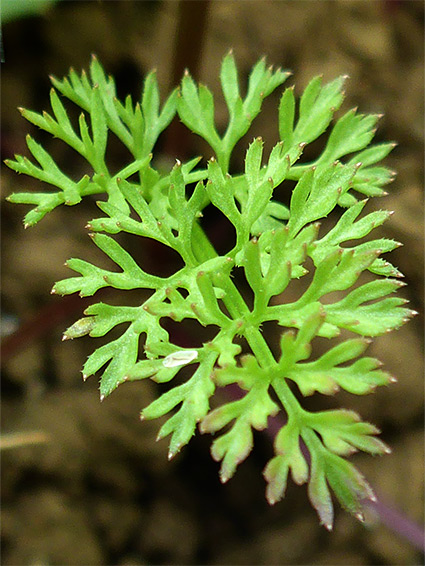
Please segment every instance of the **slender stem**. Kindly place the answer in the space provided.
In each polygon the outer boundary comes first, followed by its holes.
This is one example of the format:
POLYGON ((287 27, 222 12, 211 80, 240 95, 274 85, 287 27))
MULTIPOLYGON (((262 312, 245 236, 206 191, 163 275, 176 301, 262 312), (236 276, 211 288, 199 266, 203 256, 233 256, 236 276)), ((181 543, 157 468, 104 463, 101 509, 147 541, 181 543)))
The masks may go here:
MULTIPOLYGON (((222 171, 225 176, 228 173, 230 164, 230 153, 226 148, 226 150, 222 148, 221 151, 217 151, 217 161, 220 165, 222 171)), ((222 142, 222 146, 224 145, 222 142)))
POLYGON ((301 425, 302 425, 304 421, 303 419, 302 423, 300 418, 305 412, 298 402, 295 396, 286 382, 284 378, 278 377, 271 381, 272 386, 280 400, 287 413, 293 418, 301 425))

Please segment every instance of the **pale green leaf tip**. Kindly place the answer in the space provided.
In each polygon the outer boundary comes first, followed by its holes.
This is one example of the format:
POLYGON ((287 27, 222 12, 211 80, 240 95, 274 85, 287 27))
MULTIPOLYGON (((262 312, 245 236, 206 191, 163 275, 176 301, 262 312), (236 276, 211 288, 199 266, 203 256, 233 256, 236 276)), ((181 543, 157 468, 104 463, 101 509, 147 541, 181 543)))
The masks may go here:
POLYGON ((174 449, 170 449, 167 455, 168 462, 169 461, 171 461, 180 451, 182 447, 179 443, 174 449))
POLYGON ((224 473, 220 473, 220 482, 223 484, 227 483, 229 481, 230 477, 224 473))

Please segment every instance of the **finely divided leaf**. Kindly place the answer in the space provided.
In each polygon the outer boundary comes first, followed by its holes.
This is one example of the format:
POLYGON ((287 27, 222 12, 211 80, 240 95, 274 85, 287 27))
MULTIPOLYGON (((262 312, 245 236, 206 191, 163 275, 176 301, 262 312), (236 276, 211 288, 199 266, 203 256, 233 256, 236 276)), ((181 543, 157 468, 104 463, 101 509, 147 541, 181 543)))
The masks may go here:
POLYGON ((395 147, 393 143, 370 145, 379 116, 347 111, 331 126, 334 113, 342 105, 344 76, 325 84, 319 76, 308 84, 297 107, 293 88, 286 89, 280 99, 278 114, 280 140, 265 158, 262 138, 256 137, 247 149, 242 173, 231 159, 235 144, 245 135, 267 98, 290 74, 267 67, 263 58, 251 69, 245 98, 241 96, 237 66, 231 52, 222 61, 220 82, 229 117, 223 134, 217 132, 213 91, 185 73, 178 91, 174 89, 162 105, 155 70, 147 75, 138 102, 117 100, 114 81, 93 57, 89 74, 72 71, 62 81, 52 77, 51 114, 20 110, 27 120, 65 142, 87 160, 87 172, 76 180, 64 174, 47 150, 28 135, 27 146, 36 163, 18 154, 8 167, 54 186, 55 193, 14 193, 8 200, 34 206, 25 217, 25 226, 33 225, 60 204, 76 205, 84 196, 103 193, 106 197, 97 203, 102 215, 88 223, 93 241, 118 268, 114 270, 102 269, 82 259, 69 259, 68 266, 81 275, 56 282, 52 292, 90 296, 103 287, 150 290, 138 306, 94 304, 63 335, 64 341, 84 336, 103 337, 122 328, 121 334, 92 352, 84 366, 84 379, 99 371, 101 400, 123 382, 149 378, 158 383, 170 383, 162 394, 142 411, 142 418, 153 419, 174 411, 160 428, 158 439, 170 435, 169 459, 189 442, 198 425, 202 433, 225 431, 212 442, 212 458, 221 462, 220 478, 225 483, 253 448, 253 430, 263 430, 281 409, 286 415, 274 442, 275 454, 265 467, 266 497, 272 505, 284 496, 289 474, 296 484, 308 483, 309 498, 326 528, 333 528, 332 492, 350 513, 362 520, 362 500, 375 498, 370 487, 354 466, 343 458, 358 450, 378 455, 390 451, 377 437, 378 429, 349 410, 309 412, 303 408, 288 381, 294 382, 303 396, 317 393, 331 395, 342 389, 361 396, 394 380, 375 358, 364 355, 370 336, 377 336, 400 326, 416 313, 405 306, 405 300, 391 295, 403 285, 395 278, 403 275, 380 255, 398 247, 399 242, 383 237, 361 241, 390 216, 385 210, 366 211, 367 200, 358 200, 359 194, 369 197, 385 195, 384 186, 393 179, 393 172, 378 163, 395 147), (210 145, 209 154, 172 166, 150 155, 161 133, 177 113, 181 121, 210 145), (184 265, 166 279, 145 272, 128 251, 110 235, 124 232, 152 239, 178 252, 184 265), (204 230, 203 212, 206 207, 219 209, 235 229, 236 245, 218 255, 204 230), (213 332, 207 342, 182 348, 171 342, 166 319, 178 322, 189 318, 213 332), (106 161, 111 131, 130 152, 130 161, 112 173, 106 161), (278 358, 270 350, 263 324, 274 319, 283 329, 278 358), (330 128, 322 153, 308 163, 299 159, 306 146, 330 128), (357 334, 313 355, 315 337, 335 338, 343 329, 357 334), (230 385, 243 396, 209 406, 216 389, 230 385), (253 296, 253 304, 246 303, 236 283, 241 272, 233 269, 240 265, 253 296), (341 207, 347 208, 325 233, 318 222, 341 207), (80 115, 76 125, 70 118, 63 98, 75 104, 80 115), (183 367, 186 381, 171 382, 183 367), (304 287, 293 282, 307 275, 312 272, 304 287), (292 193, 288 193, 284 181, 296 181, 292 193), (202 158, 210 158, 206 167, 198 165, 202 158))

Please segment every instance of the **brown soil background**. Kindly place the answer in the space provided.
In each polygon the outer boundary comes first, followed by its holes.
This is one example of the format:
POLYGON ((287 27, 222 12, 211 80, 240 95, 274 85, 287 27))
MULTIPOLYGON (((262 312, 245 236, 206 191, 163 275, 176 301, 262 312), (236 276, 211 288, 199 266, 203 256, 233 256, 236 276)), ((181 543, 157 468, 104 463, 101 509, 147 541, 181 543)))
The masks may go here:
MULTIPOLYGON (((365 527, 338 510, 333 534, 320 527, 303 488, 289 487, 286 499, 271 509, 265 501, 261 471, 271 451, 269 438, 258 433, 254 452, 227 486, 218 482, 218 467, 209 456, 209 438, 197 436, 171 464, 166 461, 166 442, 154 443, 159 422, 140 423, 138 413, 157 393, 152 383, 134 383, 122 387, 100 405, 95 377, 83 386, 79 369, 95 344, 90 338, 61 344, 61 332, 80 316, 83 307, 77 302, 47 333, 43 329, 63 303, 48 293, 54 281, 71 275, 62 264, 71 256, 99 261, 100 256, 85 234, 84 224, 96 214, 93 201, 72 209, 58 209, 30 231, 21 230, 24 207, 2 204, 2 317, 5 325, 16 318, 22 325, 36 317, 35 326, 3 364, 2 395, 3 434, 41 432, 47 440, 2 451, 2 563, 7 566, 24 565, 264 564, 421 565, 421 555, 408 541, 382 524, 378 516, 369 511, 365 527)), ((405 273, 408 286, 403 293, 414 309, 423 312, 423 106, 424 94, 423 3, 411 1, 211 1, 201 49, 188 55, 199 64, 199 78, 216 91, 220 58, 233 46, 243 79, 251 66, 264 53, 270 63, 292 69, 298 93, 316 73, 329 80, 340 74, 350 75, 344 109, 358 106, 364 112, 384 112, 376 140, 396 140, 400 144, 386 163, 399 172, 385 199, 368 205, 397 211, 381 232, 404 243, 389 259, 405 273)), ((48 109, 49 72, 61 78, 70 67, 87 68, 91 52, 95 52, 107 70, 116 77, 120 97, 130 92, 137 96, 144 73, 156 66, 163 92, 172 84, 179 2, 89 1, 62 1, 40 16, 13 21, 3 26, 2 135, 3 159, 25 151, 24 138, 28 130, 45 144, 69 171, 78 174, 80 166, 61 144, 31 129, 14 108, 48 109)), ((423 523, 423 339, 421 315, 399 331, 377 339, 371 350, 398 379, 398 383, 363 399, 341 394, 335 399, 318 399, 318 406, 348 406, 382 428, 384 440, 393 447, 393 455, 378 459, 360 455, 354 459, 384 501, 418 523, 423 523)), ((267 104, 251 135, 260 135, 271 144, 276 141, 276 95, 267 104)), ((33 182, 2 168, 2 194, 38 188, 33 182)), ((163 256, 150 249, 138 253, 155 268, 163 256)), ((222 123, 226 116, 222 103, 217 96, 217 118, 222 123)), ((188 147, 193 155, 203 150, 191 136, 188 147)), ((241 149, 234 163, 243 161, 241 149)), ((117 303, 128 300, 115 294, 117 303)), ((190 327, 183 338, 190 340, 190 327)), ((196 11, 196 2, 186 2, 196 11)), ((196 33, 196 25, 185 33, 196 33)))

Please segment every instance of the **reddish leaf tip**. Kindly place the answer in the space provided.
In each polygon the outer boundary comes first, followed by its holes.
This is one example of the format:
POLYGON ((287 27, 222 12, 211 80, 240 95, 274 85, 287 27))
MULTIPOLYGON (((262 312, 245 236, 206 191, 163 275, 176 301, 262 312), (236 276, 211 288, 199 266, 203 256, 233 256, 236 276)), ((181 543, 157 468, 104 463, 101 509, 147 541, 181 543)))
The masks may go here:
POLYGON ((174 450, 176 451, 171 451, 171 450, 169 451, 167 457, 168 461, 171 461, 176 455, 179 451, 179 449, 174 450))

